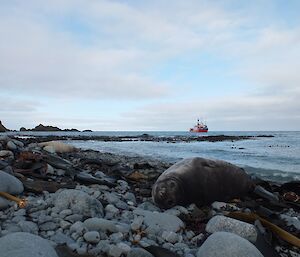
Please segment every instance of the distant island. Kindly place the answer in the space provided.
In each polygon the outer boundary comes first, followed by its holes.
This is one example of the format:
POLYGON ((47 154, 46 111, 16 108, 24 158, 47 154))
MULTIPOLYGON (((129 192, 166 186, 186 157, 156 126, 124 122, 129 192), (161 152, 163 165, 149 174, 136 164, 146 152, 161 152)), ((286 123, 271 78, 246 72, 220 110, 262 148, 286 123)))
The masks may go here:
MULTIPOLYGON (((25 127, 21 127, 20 130, 21 132, 32 131, 49 132, 57 132, 55 131, 62 132, 81 132, 80 130, 74 128, 68 129, 61 129, 55 126, 51 126, 40 124, 35 127, 31 129, 26 129, 25 127)), ((0 120, 0 132, 4 132, 11 131, 4 126, 0 120)), ((92 130, 83 130, 82 132, 92 132, 92 130)))

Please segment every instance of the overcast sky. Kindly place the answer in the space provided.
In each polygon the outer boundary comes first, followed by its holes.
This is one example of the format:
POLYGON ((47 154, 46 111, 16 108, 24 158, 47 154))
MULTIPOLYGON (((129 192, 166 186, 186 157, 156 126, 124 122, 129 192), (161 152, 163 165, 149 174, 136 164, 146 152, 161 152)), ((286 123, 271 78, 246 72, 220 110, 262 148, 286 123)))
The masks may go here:
POLYGON ((211 1, 193 0, 110 1, 94 0, 6 1, 2 0, 0 6, 0 119, 9 129, 32 128, 40 123, 67 128, 102 130, 186 130, 193 125, 198 117, 205 119, 210 130, 300 130, 300 0, 211 1))

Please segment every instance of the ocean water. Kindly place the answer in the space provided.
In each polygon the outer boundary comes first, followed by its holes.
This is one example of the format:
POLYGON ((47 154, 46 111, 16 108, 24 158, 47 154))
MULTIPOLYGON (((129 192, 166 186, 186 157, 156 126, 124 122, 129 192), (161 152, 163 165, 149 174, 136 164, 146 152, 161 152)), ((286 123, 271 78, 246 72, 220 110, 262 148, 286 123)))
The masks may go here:
MULTIPOLYGON (((133 156, 140 156, 172 162, 178 161, 183 158, 199 156, 204 158, 219 159, 233 163, 244 168, 249 173, 254 174, 262 178, 272 180, 279 181, 300 180, 300 131, 292 132, 256 131, 244 132, 217 131, 219 132, 211 132, 200 134, 195 134, 198 136, 221 135, 230 135, 239 136, 244 135, 248 136, 271 135, 275 137, 260 137, 255 139, 235 141, 235 142, 228 141, 216 142, 183 142, 173 143, 163 142, 142 142, 138 141, 120 142, 108 142, 89 140, 81 141, 79 140, 71 141, 72 144, 83 149, 92 149, 104 152, 108 152, 133 156)), ((185 136, 195 136, 194 133, 186 132, 164 132, 139 131, 121 132, 114 132, 84 132, 79 133, 69 132, 27 132, 17 133, 20 135, 63 135, 110 136, 137 136, 145 133, 155 136, 174 136, 178 135, 185 136)))

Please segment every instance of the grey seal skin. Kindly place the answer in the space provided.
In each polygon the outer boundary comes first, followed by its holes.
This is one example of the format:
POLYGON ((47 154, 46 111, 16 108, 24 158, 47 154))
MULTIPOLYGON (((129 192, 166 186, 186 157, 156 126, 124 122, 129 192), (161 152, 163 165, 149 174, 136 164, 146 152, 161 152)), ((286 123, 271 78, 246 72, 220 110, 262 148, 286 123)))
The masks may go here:
POLYGON ((243 169, 232 164, 218 160, 211 160, 198 157, 193 158, 188 158, 176 163, 162 173, 157 180, 152 189, 152 196, 154 203, 158 205, 161 208, 167 209, 177 205, 187 205, 194 202, 197 206, 199 206, 210 204, 215 201, 227 201, 236 197, 241 197, 246 195, 252 189, 254 185, 250 178, 243 169))

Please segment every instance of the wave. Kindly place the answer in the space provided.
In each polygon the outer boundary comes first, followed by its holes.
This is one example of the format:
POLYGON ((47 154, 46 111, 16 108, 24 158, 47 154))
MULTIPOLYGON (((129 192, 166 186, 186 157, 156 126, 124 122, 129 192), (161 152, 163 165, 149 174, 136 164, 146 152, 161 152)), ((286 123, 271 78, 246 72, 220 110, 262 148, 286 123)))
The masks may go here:
POLYGON ((300 180, 300 173, 283 171, 284 170, 273 169, 269 169, 259 168, 245 165, 243 166, 242 166, 248 174, 257 176, 265 180, 272 181, 282 182, 286 182, 294 180, 300 180))

